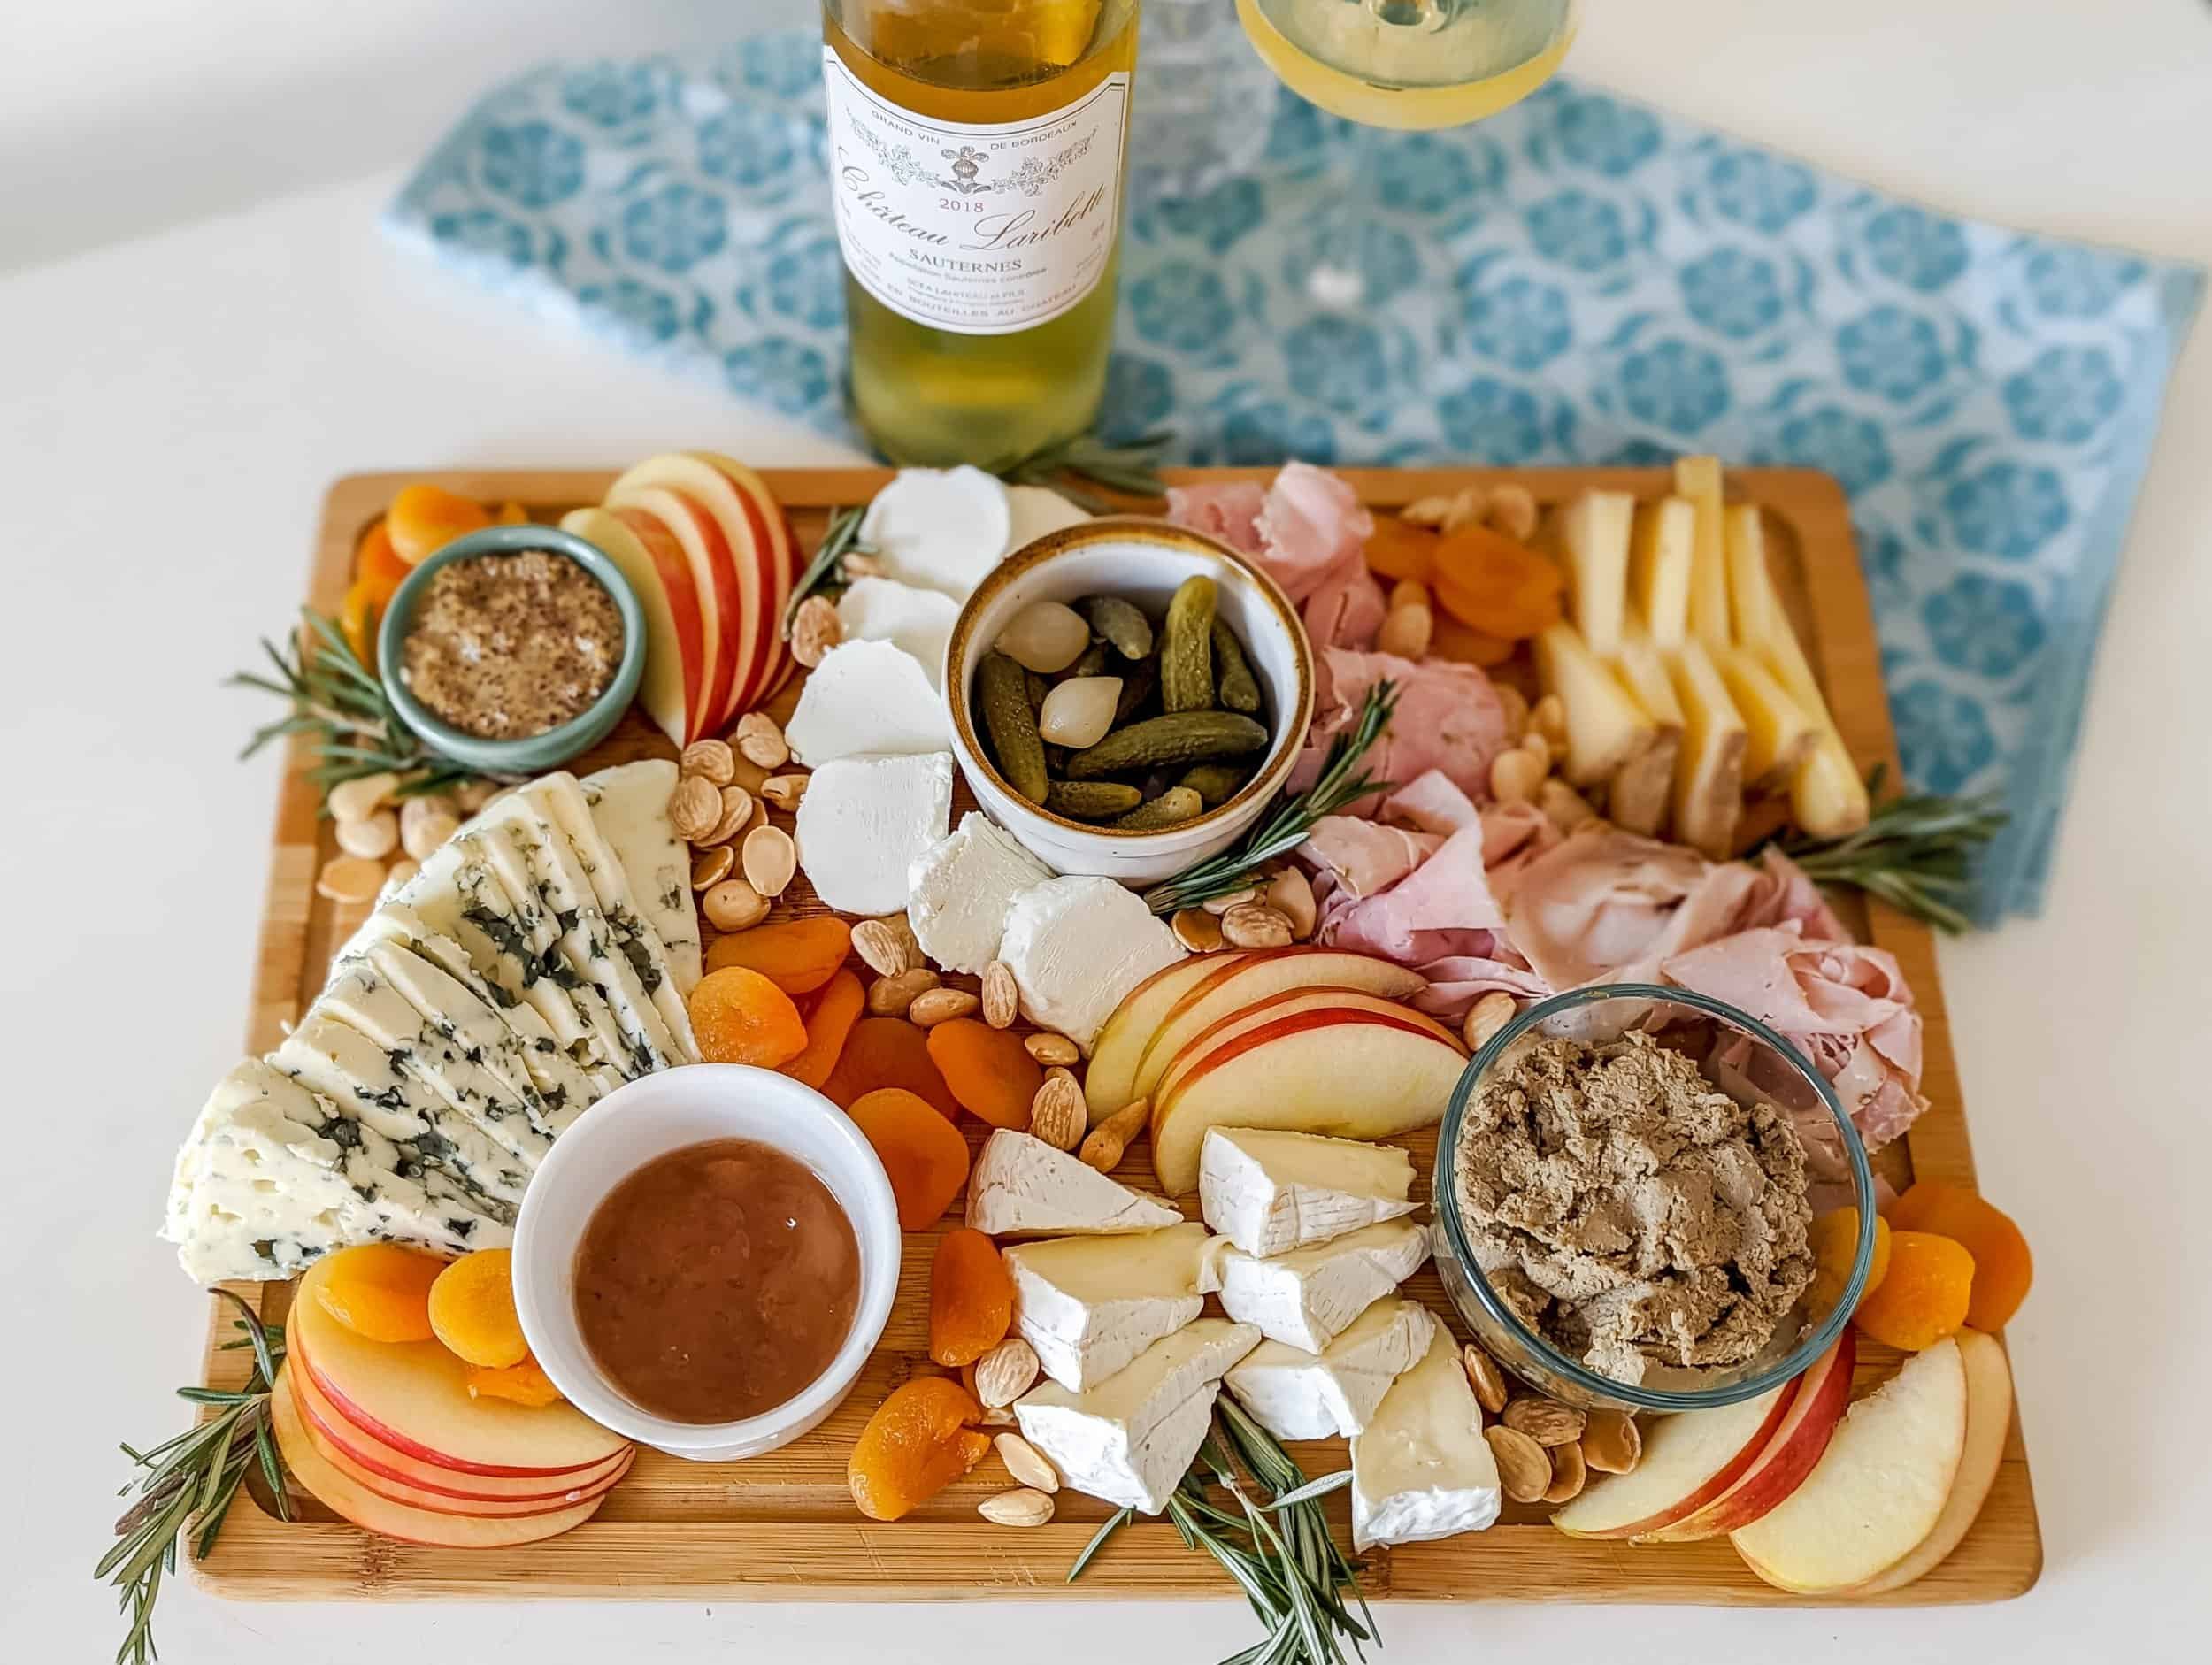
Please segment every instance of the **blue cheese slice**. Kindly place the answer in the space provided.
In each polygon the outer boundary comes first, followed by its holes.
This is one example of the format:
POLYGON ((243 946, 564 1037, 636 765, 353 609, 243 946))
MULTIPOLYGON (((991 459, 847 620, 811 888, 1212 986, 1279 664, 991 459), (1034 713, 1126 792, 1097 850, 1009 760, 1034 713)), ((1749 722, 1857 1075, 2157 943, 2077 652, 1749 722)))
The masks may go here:
POLYGON ((1394 1383, 1364 1429, 1351 1439, 1353 1531, 1356 1549, 1446 1538, 1486 1528, 1496 1521, 1503 1498, 1494 1457, 1481 1432, 1481 1412, 1451 1339, 1440 1325, 1432 1325, 1432 1339, 1418 1361, 1394 1383))
POLYGON ((1376 1301, 1321 1354, 1311 1354, 1273 1340, 1262 1342, 1227 1374, 1225 1388, 1261 1425, 1283 1440, 1308 1440, 1359 1434, 1367 1426, 1395 1378, 1426 1352, 1435 1324, 1426 1309, 1413 1301, 1376 1301))
MULTIPOLYGON (((667 806, 679 779, 677 765, 668 760, 650 759, 610 768, 587 777, 578 784, 600 843, 626 876, 639 912, 661 941, 680 995, 687 996, 703 975, 703 954, 698 916, 691 886, 688 850, 668 818, 667 806)), ((557 815, 581 851, 594 853, 579 828, 557 815)))
POLYGON ((1409 1220, 1401 1219, 1371 1225, 1318 1246, 1261 1260, 1216 1239, 1202 1270, 1202 1285, 1207 1293, 1218 1293, 1223 1308, 1233 1318, 1256 1325, 1269 1339, 1310 1353, 1321 1353, 1371 1303, 1390 1293, 1427 1259, 1430 1246, 1426 1230, 1409 1220))

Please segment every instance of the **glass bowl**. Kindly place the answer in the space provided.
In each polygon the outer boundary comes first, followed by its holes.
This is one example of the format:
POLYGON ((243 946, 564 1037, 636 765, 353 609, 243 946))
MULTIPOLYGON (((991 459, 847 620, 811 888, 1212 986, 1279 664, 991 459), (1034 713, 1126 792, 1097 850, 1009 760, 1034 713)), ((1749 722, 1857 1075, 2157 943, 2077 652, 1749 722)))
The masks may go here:
POLYGON ((1829 1085, 1801 1052, 1775 1031, 1738 1009, 1680 987, 1617 983, 1578 989, 1548 999, 1524 1010, 1478 1052, 1462 1076, 1442 1120, 1433 1178, 1432 1238, 1437 1269, 1460 1316, 1505 1370, 1561 1401, 1581 1407, 1665 1412, 1708 1408, 1755 1398, 1800 1374, 1835 1341, 1864 1288, 1874 1244, 1873 1178, 1862 1142, 1829 1085), (1699 1057, 1708 1080, 1741 1103, 1764 1102, 1794 1123, 1832 1121, 1860 1224, 1850 1274, 1836 1302, 1817 1304, 1810 1290, 1784 1318, 1760 1354, 1740 1365, 1686 1370, 1654 1365, 1640 1385, 1616 1381, 1578 1361, 1522 1324, 1489 1283, 1473 1252, 1455 1189, 1455 1154, 1474 1095, 1511 1056, 1540 1039, 1561 1037, 1594 1045, 1641 1028, 1699 1057))

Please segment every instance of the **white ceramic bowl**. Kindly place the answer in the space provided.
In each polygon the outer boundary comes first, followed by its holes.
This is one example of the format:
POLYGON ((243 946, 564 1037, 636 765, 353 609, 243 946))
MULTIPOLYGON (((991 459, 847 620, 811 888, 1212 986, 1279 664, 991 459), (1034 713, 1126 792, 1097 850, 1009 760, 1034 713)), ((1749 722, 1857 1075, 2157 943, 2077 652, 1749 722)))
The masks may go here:
POLYGON ((698 1064, 671 1070, 629 1082, 587 1110, 556 1142, 527 1188, 516 1231, 513 1279, 519 1318, 534 1357, 574 1407, 616 1433, 695 1462, 735 1460, 774 1450, 814 1428, 841 1402, 871 1354, 887 1323, 899 1279, 902 1242, 893 1193, 881 1162, 857 1128, 832 1101, 786 1075, 741 1065, 698 1064), (860 1256, 860 1287, 853 1325, 826 1372, 794 1399, 756 1416, 726 1423, 699 1424, 668 1420, 646 1411, 617 1388, 597 1367, 579 1330, 573 1296, 573 1265, 582 1233, 598 1206, 617 1185, 652 1159, 688 1145, 725 1138, 744 1138, 773 1147, 808 1166, 827 1186, 853 1224, 860 1256))
POLYGON ((947 650, 944 683, 953 719, 953 749, 979 804, 1034 855, 1061 874, 1102 875, 1132 884, 1158 880, 1227 848, 1250 828, 1287 779, 1313 716, 1315 685, 1312 652, 1296 610, 1272 580, 1210 537, 1157 520, 1130 517, 1094 519, 1042 536, 1001 562, 972 593, 956 621, 947 650), (1101 593, 1124 595, 1157 618, 1182 581, 1202 574, 1219 585, 1219 614, 1234 629, 1264 690, 1272 737, 1262 766, 1235 797, 1186 824, 1156 832, 1119 831, 1055 815, 1016 793, 989 762, 970 700, 975 667, 1015 614, 1036 601, 1064 602, 1101 593))

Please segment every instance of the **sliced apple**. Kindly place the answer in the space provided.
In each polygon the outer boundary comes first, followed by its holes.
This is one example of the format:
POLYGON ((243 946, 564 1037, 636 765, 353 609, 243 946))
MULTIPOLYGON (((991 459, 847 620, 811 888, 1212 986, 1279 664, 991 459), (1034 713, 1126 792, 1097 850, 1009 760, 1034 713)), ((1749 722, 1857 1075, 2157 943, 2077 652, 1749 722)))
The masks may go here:
POLYGON ((1694 520, 1688 598, 1688 634, 1717 650, 1732 641, 1726 564, 1722 470, 1717 458, 1709 456, 1678 458, 1675 468, 1676 492, 1692 504, 1694 520))
POLYGON ((309 1269, 297 1289, 288 1322, 288 1349, 328 1402, 343 1418, 385 1445, 434 1466, 469 1473, 518 1477, 574 1474, 603 1464, 627 1443, 565 1403, 537 1408, 469 1396, 466 1385, 467 1365, 437 1342, 384 1343, 369 1340, 341 1324, 324 1308, 315 1292, 329 1264, 326 1261, 309 1269))
POLYGON ((607 498, 607 507, 622 516, 641 537, 649 538, 654 526, 672 541, 689 566, 703 602, 707 672, 703 692, 703 705, 690 714, 695 740, 720 731, 733 681, 749 653, 746 633, 750 623, 739 565, 712 516, 688 495, 659 487, 632 486, 625 489, 619 480, 607 498))
POLYGON ((1435 1025, 1405 1021, 1418 1016, 1401 1007, 1394 1012, 1346 1009, 1302 1010, 1241 1030, 1213 1045, 1171 1086, 1164 1082, 1151 1122, 1152 1160, 1162 1185, 1171 1195, 1196 1189, 1200 1151, 1207 1128, 1216 1125, 1271 1128, 1363 1139, 1388 1138, 1437 1122, 1466 1064, 1464 1051, 1435 1025))
POLYGON ((1544 691, 1557 694, 1564 708, 1567 740, 1563 772, 1571 786, 1592 786, 1610 779, 1621 767, 1645 750, 1655 738, 1656 726, 1606 664, 1595 655, 1572 625, 1562 620, 1541 632, 1533 641, 1538 671, 1544 691))
POLYGON ((603 551, 631 584, 644 610, 648 649, 638 696, 651 720, 679 746, 688 742, 690 714, 703 698, 705 674, 703 623, 696 588, 688 565, 671 539, 647 542, 620 516, 594 506, 574 510, 562 519, 561 527, 603 551))
POLYGON ((1870 1579, 1844 1592, 1854 1597, 1878 1594, 1904 1587, 1939 1566, 1957 1547, 1977 1519, 1999 1472, 2011 1423, 2014 1392, 2005 1352, 1992 1336, 1972 1330, 1962 1330, 1956 1336, 1965 1375, 1967 1403, 1965 1439, 1957 1471, 1938 1523, 1911 1552, 1870 1579))
POLYGON ((1350 986, 1325 986, 1288 987, 1249 1002, 1214 1020, 1184 1041, 1154 1081, 1148 1095, 1159 1102, 1171 1095, 1216 1048, 1253 1030, 1276 1024, 1289 1017, 1348 1012, 1415 1025, 1447 1042, 1456 1045, 1456 1037, 1438 1021, 1394 1001, 1350 986))
POLYGON ((1301 945, 1275 951, 1252 955, 1191 985, 1168 1012, 1142 1054, 1130 1097, 1150 1095, 1182 1047, 1222 1018, 1279 994, 1300 989, 1331 988, 1363 992, 1394 1001, 1408 1000, 1426 985, 1420 974, 1376 956, 1309 945, 1301 945))
POLYGON ((1603 658, 1617 651, 1625 618, 1629 564, 1635 499, 1625 492, 1587 491, 1567 505, 1560 521, 1560 544, 1570 581, 1574 623, 1593 651, 1603 658))
POLYGON ((1732 856, 1735 829, 1742 810, 1743 766, 1749 734, 1703 640, 1694 633, 1667 660, 1670 677, 1684 716, 1683 742, 1676 763, 1671 809, 1674 837, 1717 861, 1732 856))
POLYGON ((1634 1469, 1599 1479, 1551 1518, 1554 1525, 1571 1537, 1617 1539, 1649 1536, 1697 1511, 1729 1488, 1754 1463, 1787 1414, 1802 1378, 1795 1378, 1756 1398, 1708 1410, 1686 1411, 1657 1419, 1643 1437, 1643 1454, 1634 1469))
POLYGON ((619 477, 607 493, 609 504, 647 507, 669 520, 694 556, 728 572, 735 586, 735 610, 722 620, 721 645, 730 659, 730 674, 720 707, 704 713, 702 726, 709 733, 720 733, 745 706, 740 703, 754 681, 755 667, 778 648, 778 626, 772 556, 757 508, 726 474, 703 459, 682 454, 663 454, 639 463, 619 477))
POLYGON ((284 1463, 302 1486, 336 1514, 361 1528, 399 1541, 439 1547, 465 1548, 513 1547, 556 1536, 588 1521, 598 1509, 604 1494, 566 1508, 526 1516, 495 1518, 434 1513, 387 1499, 350 1479, 317 1450, 303 1425, 286 1385, 287 1364, 271 1397, 271 1423, 284 1463))
POLYGON ((1714 656, 1717 671, 1747 728, 1747 744, 1741 763, 1746 789, 1762 793, 1784 789, 1812 750, 1819 735, 1818 726, 1766 667, 1745 648, 1732 647, 1714 656))
POLYGON ((1086 1073, 1085 1088, 1090 1122, 1094 1124, 1125 1106, 1137 1096, 1133 1085, 1139 1065, 1150 1040, 1184 992, 1247 957, 1241 950, 1227 950, 1187 957, 1152 974, 1125 994, 1098 1034, 1086 1073))
POLYGON ((1773 1586, 1797 1593, 1828 1593, 1870 1581, 1912 1554, 1939 1522, 1964 1453, 1968 1413, 1966 1371, 1955 1337, 1914 1355, 1876 1393, 1853 1405, 1817 1465, 1792 1495, 1753 1523, 1730 1535, 1747 1568, 1773 1586))
POLYGON ((766 652, 756 664, 754 679, 733 709, 736 715, 759 707, 777 691, 795 666, 780 627, 803 564, 787 516, 759 475, 735 459, 710 450, 686 454, 715 468, 736 486, 751 510, 749 521, 756 546, 763 561, 769 603, 766 652))
POLYGON ((1855 1331, 1847 1324, 1835 1343, 1802 1374, 1785 1415, 1747 1469, 1722 1492, 1682 1518, 1637 1536, 1639 1542, 1695 1541, 1719 1536, 1756 1522, 1793 1492, 1819 1462, 1847 1407, 1856 1356, 1855 1331))
POLYGON ((1629 579, 1630 599, 1660 648, 1676 647, 1686 635, 1691 579, 1696 536, 1696 510, 1686 498, 1671 497, 1637 505, 1632 537, 1629 579))

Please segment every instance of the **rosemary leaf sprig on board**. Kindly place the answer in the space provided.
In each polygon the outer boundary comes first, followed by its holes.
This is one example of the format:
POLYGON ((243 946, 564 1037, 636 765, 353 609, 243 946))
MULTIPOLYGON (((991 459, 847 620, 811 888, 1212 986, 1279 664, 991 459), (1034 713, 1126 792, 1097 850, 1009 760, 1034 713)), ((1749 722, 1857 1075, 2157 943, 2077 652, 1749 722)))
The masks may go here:
POLYGON ((1386 679, 1371 687, 1356 725, 1333 740, 1319 776, 1306 792, 1281 801, 1272 814, 1233 849, 1196 863, 1142 894, 1155 915, 1169 914, 1244 888, 1262 864, 1288 853, 1303 841, 1315 822, 1369 794, 1388 790, 1394 783, 1376 780, 1358 765, 1388 725, 1400 696, 1396 685, 1386 679))
POLYGON ((780 622, 780 636, 788 641, 800 604, 810 595, 827 585, 838 583, 838 566, 844 554, 866 548, 858 542, 858 532, 865 510, 861 506, 852 506, 833 510, 823 540, 795 583, 780 622))
POLYGON ((1164 495, 1165 486, 1158 472, 1158 456, 1176 437, 1171 431, 1158 430, 1120 444, 1110 444, 1091 434, 1084 434, 1044 449, 1000 471, 1002 478, 1011 483, 1046 487, 1058 491, 1084 508, 1096 513, 1115 513, 1123 506, 1069 484, 1066 476, 1072 476, 1127 496, 1152 500, 1164 495))
MULTIPOLYGON (((1817 883, 1856 887, 1949 934, 1970 931, 1974 923, 1961 906, 1971 894, 1976 862, 2008 818, 1993 796, 1966 799, 1924 794, 1901 795, 1874 808, 1866 827, 1840 838, 1816 840, 1800 834, 1777 840, 1777 847, 1817 883)), ((1870 797, 1878 794, 1886 771, 1878 763, 1868 777, 1870 797)))
POLYGON ((247 1303, 228 1291, 217 1291, 242 1314, 234 1325, 243 1336, 226 1347, 252 1349, 255 1367, 244 1389, 234 1391, 185 1387, 178 1394, 192 1403, 222 1408, 218 1416, 144 1452, 120 1447, 142 1472, 118 1494, 137 1497, 115 1524, 118 1541, 98 1562, 94 1576, 118 1587, 128 1629, 116 1656, 118 1665, 148 1665, 157 1657, 151 1630, 152 1614, 165 1577, 176 1571, 179 1541, 196 1526, 194 1555, 204 1558, 218 1539, 225 1517, 249 1469, 258 1464, 281 1519, 290 1518, 269 1410, 270 1393, 286 1347, 282 1329, 264 1324, 247 1303))

